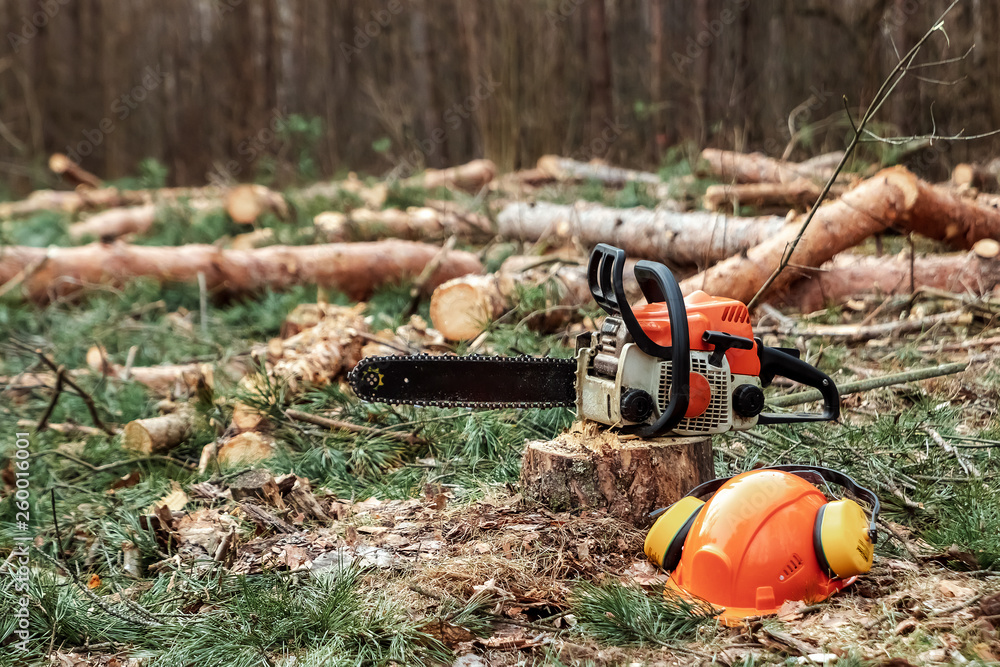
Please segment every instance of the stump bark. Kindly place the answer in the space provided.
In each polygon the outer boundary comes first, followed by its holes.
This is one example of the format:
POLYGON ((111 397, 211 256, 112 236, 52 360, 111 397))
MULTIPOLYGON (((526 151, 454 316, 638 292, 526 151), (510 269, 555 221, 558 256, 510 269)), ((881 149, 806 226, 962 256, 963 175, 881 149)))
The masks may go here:
POLYGON ((647 524, 650 511, 673 504, 695 486, 713 477, 712 446, 711 437, 670 437, 651 439, 630 438, 592 423, 578 424, 553 440, 529 442, 526 447, 520 478, 522 494, 525 498, 543 503, 558 512, 580 508, 606 509, 608 513, 637 525, 647 524))

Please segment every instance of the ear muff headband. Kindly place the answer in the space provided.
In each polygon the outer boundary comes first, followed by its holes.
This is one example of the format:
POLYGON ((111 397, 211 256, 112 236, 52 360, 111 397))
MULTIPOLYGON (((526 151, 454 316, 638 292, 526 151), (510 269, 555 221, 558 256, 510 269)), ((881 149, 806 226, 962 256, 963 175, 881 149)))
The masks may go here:
MULTIPOLYGON (((870 540, 874 544, 877 538, 877 531, 876 520, 880 510, 880 503, 876 495, 870 490, 857 484, 851 477, 839 471, 818 466, 804 465, 779 465, 759 469, 763 470, 776 470, 794 474, 801 472, 809 472, 816 473, 825 480, 839 485, 847 489, 855 495, 871 505, 871 515, 868 526, 868 532, 870 540)), ((733 477, 726 477, 708 481, 694 488, 686 495, 697 498, 713 494, 733 477)))

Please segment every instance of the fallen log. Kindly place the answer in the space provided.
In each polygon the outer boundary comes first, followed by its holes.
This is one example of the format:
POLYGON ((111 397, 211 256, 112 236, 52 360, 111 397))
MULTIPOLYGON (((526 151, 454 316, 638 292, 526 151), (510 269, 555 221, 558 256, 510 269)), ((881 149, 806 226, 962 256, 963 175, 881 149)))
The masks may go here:
MULTIPOLYGON (((708 187, 704 196, 704 207, 713 211, 736 210, 740 207, 747 206, 757 209, 772 209, 776 208, 793 209, 801 211, 806 210, 813 205, 820 195, 822 188, 810 180, 801 178, 789 183, 759 183, 724 185, 713 185, 708 187)), ((831 195, 836 196, 843 194, 845 188, 837 186, 831 190, 831 195)))
POLYGON ((539 257, 516 256, 507 259, 495 274, 466 276, 454 279, 439 286, 431 296, 430 315, 433 327, 447 339, 456 341, 473 339, 485 330, 488 324, 515 305, 520 289, 541 286, 546 289, 546 304, 538 313, 531 315, 527 324, 536 331, 549 332, 564 326, 580 308, 590 306, 593 300, 590 291, 585 267, 549 261, 539 257))
MULTIPOLYGON (((891 228, 908 230, 961 247, 969 248, 981 239, 1000 237, 1000 211, 981 206, 946 189, 923 182, 904 168, 894 167, 883 171, 847 192, 839 199, 820 207, 799 242, 786 270, 781 273, 770 287, 775 291, 781 290, 843 251, 853 247, 868 237, 891 228)), ((741 255, 737 255, 681 282, 685 294, 700 289, 717 296, 725 296, 748 302, 777 268, 786 249, 800 232, 801 225, 797 221, 741 255)))
POLYGON ((414 187, 422 187, 429 190, 440 188, 457 189, 472 193, 476 193, 489 184, 497 175, 498 171, 496 166, 491 160, 479 159, 466 164, 441 170, 435 169, 428 169, 423 172, 405 180, 404 185, 414 187))
POLYGON ((532 242, 547 239, 566 241, 572 239, 591 247, 599 243, 607 243, 624 249, 630 257, 651 259, 681 266, 706 266, 751 248, 784 230, 787 224, 783 217, 737 218, 702 212, 682 213, 661 209, 652 210, 643 208, 617 209, 596 204, 560 205, 540 202, 536 204, 514 203, 506 206, 498 216, 498 232, 503 238, 532 242))
POLYGON ((487 241, 493 234, 489 221, 482 216, 445 211, 429 207, 412 207, 405 210, 389 209, 374 211, 367 209, 356 209, 350 213, 330 212, 321 213, 314 218, 314 224, 321 237, 328 242, 371 241, 387 238, 428 241, 444 239, 453 236, 473 241, 487 241))
MULTIPOLYGON (((382 286, 417 277, 440 250, 436 246, 405 241, 388 240, 376 243, 334 244, 307 246, 273 246, 251 250, 232 250, 197 244, 174 247, 135 246, 122 243, 89 245, 71 248, 36 248, 16 246, 0 249, 0 284, 5 284, 27 267, 35 268, 21 279, 20 288, 29 299, 40 303, 70 294, 90 285, 109 285, 120 287, 138 277, 149 277, 162 283, 198 281, 198 275, 203 273, 207 289, 213 293, 232 295, 258 293, 267 288, 278 291, 302 284, 315 284, 344 293, 355 300, 363 299, 382 286)), ((481 263, 474 254, 453 250, 427 281, 427 291, 454 277, 481 272, 481 263)))
MULTIPOLYGON (((739 183, 791 183, 802 178, 823 183, 830 179, 843 156, 841 152, 818 157, 810 161, 798 164, 768 157, 760 153, 747 154, 738 152, 707 148, 701 152, 700 161, 706 164, 711 174, 723 181, 739 183)), ((844 175, 843 180, 848 181, 851 177, 844 175)))
POLYGON ((911 265, 908 253, 892 258, 860 257, 849 255, 841 256, 806 280, 799 281, 787 291, 775 294, 769 301, 807 312, 812 312, 823 308, 828 304, 839 304, 867 293, 874 293, 884 297, 910 293, 911 288, 936 288, 964 294, 985 295, 996 289, 1000 283, 1000 261, 994 258, 985 258, 972 252, 964 254, 953 254, 916 257, 911 265))
POLYGON ((93 190, 82 189, 73 191, 42 190, 31 193, 28 198, 20 201, 0 203, 0 220, 20 218, 48 211, 75 214, 86 211, 99 211, 111 208, 141 206, 156 203, 176 203, 181 201, 210 199, 221 200, 224 192, 213 185, 200 188, 166 188, 150 190, 119 190, 115 188, 105 188, 93 190))
POLYGON ((581 162, 576 160, 555 155, 545 155, 538 159, 537 171, 548 176, 552 180, 562 182, 580 182, 593 181, 601 183, 604 187, 620 187, 630 182, 654 185, 659 185, 662 181, 657 174, 616 167, 598 162, 581 162))
POLYGON ((75 186, 81 186, 92 189, 98 189, 102 187, 102 181, 98 177, 82 168, 67 156, 61 153, 55 153, 50 156, 48 164, 51 171, 61 176, 67 181, 75 186))
POLYGON ((809 338, 822 337, 834 339, 848 344, 868 341, 873 339, 900 335, 916 331, 923 331, 941 325, 970 324, 973 319, 972 315, 962 310, 948 312, 921 317, 864 325, 849 324, 831 325, 821 325, 763 328, 755 328, 755 335, 779 335, 809 338))
POLYGON ((581 508, 604 509, 610 514, 637 525, 648 525, 650 512, 658 508, 667 507, 681 498, 692 488, 713 477, 711 437, 641 439, 620 437, 616 432, 592 423, 574 425, 572 429, 550 441, 527 442, 520 475, 521 492, 525 499, 542 503, 555 511, 566 511, 581 508))
POLYGON ((157 417, 135 420, 126 424, 123 430, 122 443, 123 447, 147 455, 168 451, 184 442, 191 434, 194 429, 196 416, 194 409, 185 404, 169 407, 169 412, 157 417))
POLYGON ((96 214, 83 221, 72 224, 68 230, 69 236, 74 242, 78 242, 89 237, 104 242, 109 242, 120 237, 130 234, 144 234, 148 232, 156 220, 157 208, 155 204, 147 204, 141 206, 114 208, 96 214))

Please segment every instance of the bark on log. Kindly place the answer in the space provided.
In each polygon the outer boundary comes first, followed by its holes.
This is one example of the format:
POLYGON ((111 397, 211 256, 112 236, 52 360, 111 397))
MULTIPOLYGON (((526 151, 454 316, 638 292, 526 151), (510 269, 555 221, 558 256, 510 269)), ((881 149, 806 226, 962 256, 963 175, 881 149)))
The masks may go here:
POLYGON ((553 180, 565 182, 596 181, 607 187, 620 187, 630 182, 657 185, 661 183, 660 177, 656 174, 611 166, 595 162, 587 163, 555 155, 544 155, 537 162, 537 171, 546 174, 553 180))
POLYGON ((404 211, 399 209, 386 209, 379 211, 357 209, 349 213, 331 212, 321 213, 314 218, 314 224, 323 239, 329 242, 372 241, 387 238, 428 241, 440 240, 452 236, 474 241, 488 240, 493 234, 490 224, 484 217, 469 213, 461 214, 451 211, 444 211, 429 207, 411 207, 404 211))
POLYGON ((545 286, 547 297, 545 308, 526 323, 537 331, 546 332, 556 330, 571 320, 575 310, 593 304, 585 267, 558 263, 546 263, 544 258, 516 256, 507 259, 495 274, 467 276, 448 281, 437 288, 431 297, 430 314, 433 327, 451 341, 470 340, 482 333, 490 322, 507 310, 515 306, 519 288, 545 286))
MULTIPOLYGON (((790 183, 803 178, 825 183, 830 177, 843 154, 838 154, 837 159, 831 166, 825 158, 798 164, 768 157, 760 153, 747 154, 710 148, 706 148, 701 152, 700 160, 708 165, 711 174, 723 181, 739 183, 790 183)), ((844 174, 843 181, 849 181, 850 177, 844 174)))
POLYGON ((123 430, 122 444, 125 448, 148 455, 168 451, 179 445, 187 439, 193 430, 196 416, 194 410, 186 405, 181 405, 171 412, 157 417, 135 420, 126 424, 123 430))
MULTIPOLYGON (((841 252, 856 245, 869 236, 891 228, 905 229, 964 248, 970 248, 980 239, 1000 237, 1000 211, 981 206, 946 189, 928 184, 900 166, 883 171, 844 194, 840 199, 820 207, 798 245, 789 265, 771 286, 773 291, 781 290, 802 276, 809 267, 817 268, 841 252)), ((801 224, 797 221, 742 255, 735 256, 681 282, 681 287, 685 294, 700 289, 716 296, 726 296, 745 302, 749 301, 778 265, 785 250, 799 232, 801 224)))
POLYGON ((462 165, 445 169, 429 169, 404 181, 405 185, 430 189, 442 188, 457 189, 472 193, 477 193, 497 176, 498 171, 496 166, 491 160, 479 159, 462 165))
POLYGON ((115 188, 104 188, 96 190, 59 191, 49 190, 34 191, 26 200, 0 203, 0 220, 25 217, 47 211, 61 212, 74 214, 85 211, 99 211, 111 208, 139 206, 155 203, 174 203, 184 200, 220 200, 224 192, 213 185, 201 188, 166 188, 150 190, 119 190, 115 188))
MULTIPOLYGON (((845 255, 837 258, 810 278, 797 283, 788 291, 776 294, 769 301, 807 312, 819 310, 829 304, 840 304, 867 293, 874 293, 885 296, 909 293, 911 286, 911 268, 908 253, 893 259, 845 255)), ((971 252, 962 254, 938 255, 915 258, 913 265, 913 284, 916 289, 935 288, 955 293, 981 296, 989 294, 1000 285, 1000 260, 981 257, 971 252)))
MULTIPOLYGON (((0 286, 28 267, 35 267, 19 286, 28 298, 40 302, 70 294, 88 285, 108 284, 119 287, 138 277, 149 277, 162 282, 197 282, 199 273, 204 273, 208 290, 221 294, 254 294, 268 288, 279 291, 301 284, 315 284, 342 292, 356 300, 363 299, 381 286, 417 277, 440 250, 436 246, 405 241, 389 240, 376 243, 332 244, 309 246, 274 246, 247 251, 221 249, 211 245, 190 245, 174 247, 134 246, 122 243, 89 245, 72 248, 7 247, 0 250, 0 286)), ((452 278, 482 271, 481 263, 474 254, 453 250, 427 281, 428 291, 452 278)))
MULTIPOLYGON (((822 188, 809 180, 800 178, 790 183, 758 183, 727 185, 713 185, 708 187, 704 197, 705 208, 714 211, 730 210, 736 207, 747 206, 757 209, 771 209, 776 208, 793 209, 801 211, 808 210, 815 202, 821 192, 822 188)), ((836 186, 831 192, 831 196, 839 196, 845 191, 843 187, 836 186)))
POLYGON ((98 177, 84 169, 74 162, 66 155, 59 153, 53 153, 49 159, 49 167, 51 171, 61 176, 67 181, 75 186, 81 186, 92 189, 98 189, 102 187, 102 181, 98 177))
POLYGON ((78 242, 88 237, 104 242, 109 242, 128 234, 146 234, 155 222, 157 207, 153 203, 141 206, 110 209, 96 214, 81 222, 72 224, 68 230, 69 236, 74 242, 78 242))
POLYGON ((785 229, 787 223, 783 217, 737 218, 711 213, 681 213, 659 209, 616 209, 594 204, 567 206, 541 202, 536 204, 514 203, 505 207, 498 217, 498 232, 503 238, 532 242, 544 239, 577 240, 584 245, 592 247, 598 243, 608 243, 624 249, 630 257, 651 259, 680 266, 702 266, 709 265, 755 246, 785 229))
POLYGON ((649 524, 648 514, 655 509, 668 506, 683 497, 691 488, 713 477, 711 437, 661 438, 648 440, 620 438, 615 432, 591 423, 576 426, 553 440, 529 442, 526 446, 520 477, 521 493, 526 499, 541 502, 555 511, 565 511, 580 508, 606 509, 609 513, 637 525, 649 524))

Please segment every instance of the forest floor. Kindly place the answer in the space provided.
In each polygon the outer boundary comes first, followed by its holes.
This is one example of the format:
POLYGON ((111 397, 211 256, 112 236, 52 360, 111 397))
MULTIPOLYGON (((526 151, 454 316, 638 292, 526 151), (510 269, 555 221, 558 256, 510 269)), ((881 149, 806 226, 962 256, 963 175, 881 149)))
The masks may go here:
MULTIPOLYGON (((665 579, 642 554, 645 531, 599 511, 555 512, 522 499, 516 486, 524 440, 550 438, 573 423, 567 409, 478 411, 361 404, 341 382, 293 388, 278 382, 249 389, 227 367, 253 368, 252 347, 280 337, 286 317, 300 304, 317 303, 316 287, 202 304, 198 286, 167 286, 139 280, 121 289, 100 289, 39 308, 9 293, 0 297, 1 373, 6 379, 0 410, 3 480, 0 603, 0 665, 352 665, 356 664, 553 665, 827 664, 850 665, 994 664, 1000 661, 1000 418, 1000 347, 975 343, 997 335, 996 302, 961 303, 974 317, 917 333, 845 343, 819 336, 767 334, 765 344, 799 347, 805 358, 841 383, 955 361, 969 363, 959 374, 845 396, 839 422, 759 428, 715 438, 715 470, 720 476, 774 463, 808 463, 843 470, 880 495, 882 520, 874 568, 846 590, 819 604, 787 604, 779 617, 759 618, 732 629, 661 593, 665 579), (96 345, 118 366, 141 367, 196 362, 215 366, 214 380, 191 396, 200 420, 184 442, 164 455, 142 456, 123 448, 121 436, 98 432, 85 399, 91 399, 102 422, 115 427, 157 415, 161 397, 137 382, 86 371, 72 376, 81 391, 53 387, 51 368, 88 369, 87 350, 96 345), (278 449, 264 462, 196 469, 204 447, 221 437, 240 402, 263 411, 278 449), (267 468, 277 485, 250 508, 231 489, 251 469, 267 468), (290 408, 375 429, 359 434, 319 427, 287 416, 290 408), (21 581, 29 591, 27 652, 14 651, 21 593, 21 581), (29 520, 22 525, 15 502, 19 469, 30 473, 29 520), (30 535, 30 568, 18 571, 15 538, 30 535), (30 464, 19 468, 15 440, 26 432, 30 464)), ((570 356, 574 332, 593 323, 597 310, 584 310, 566 330, 542 336, 525 326, 527 316, 544 306, 544 294, 525 293, 512 314, 489 328, 479 348, 490 353, 570 356)), ((941 294, 919 293, 887 301, 866 299, 790 318, 805 332, 813 325, 879 323, 948 311, 957 305, 941 294)), ((171 209, 161 215, 144 245, 211 242, 240 230, 223 215, 190 216, 171 209)), ((362 307, 372 332, 408 333, 422 322, 403 315, 412 300, 408 285, 381 289, 362 307)), ((69 245, 66 215, 44 214, 2 226, 6 244, 69 245)), ((536 196, 553 200, 599 199, 613 205, 656 204, 651 195, 584 186, 556 186, 536 196)), ((407 206, 450 193, 393 190, 388 204, 407 206)), ((260 225, 292 243, 295 226, 311 223, 310 211, 294 224, 265 219, 260 225)), ((481 253, 488 270, 522 247, 492 247, 481 253)), ((776 386, 768 395, 795 392, 793 386, 776 386)), ((465 197, 462 206, 485 206, 465 197)), ((417 316, 430 317, 424 301, 417 316)))

